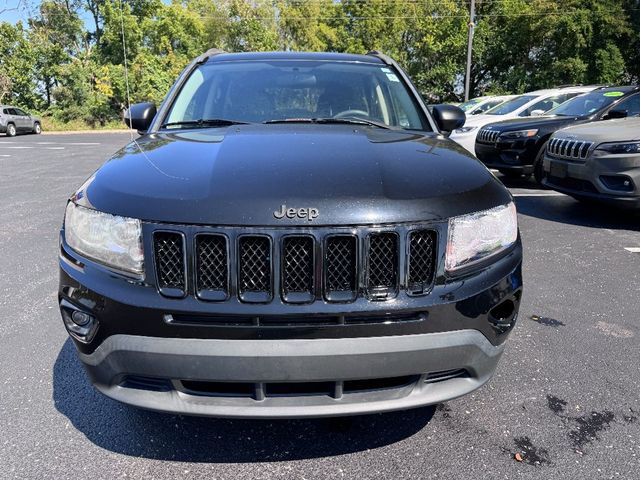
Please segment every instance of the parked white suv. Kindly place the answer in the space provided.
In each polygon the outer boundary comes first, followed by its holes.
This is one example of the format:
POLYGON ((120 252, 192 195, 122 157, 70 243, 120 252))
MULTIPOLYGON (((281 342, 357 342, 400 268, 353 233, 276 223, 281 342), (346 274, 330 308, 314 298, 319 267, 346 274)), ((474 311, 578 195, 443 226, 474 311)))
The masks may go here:
POLYGON ((19 133, 29 133, 40 134, 42 130, 40 119, 25 112, 19 108, 7 105, 0 105, 0 133, 5 133, 7 136, 12 137, 19 133))
POLYGON ((467 119, 463 127, 452 132, 450 138, 475 155, 475 139, 480 128, 488 124, 514 118, 541 115, 578 95, 594 90, 598 86, 577 86, 533 91, 513 98, 489 110, 484 114, 475 115, 467 119))

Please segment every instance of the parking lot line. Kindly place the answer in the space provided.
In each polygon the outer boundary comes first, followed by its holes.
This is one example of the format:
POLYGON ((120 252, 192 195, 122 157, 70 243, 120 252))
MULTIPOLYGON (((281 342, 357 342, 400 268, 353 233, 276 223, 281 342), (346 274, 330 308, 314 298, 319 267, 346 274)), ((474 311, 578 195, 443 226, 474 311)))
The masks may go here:
POLYGON ((626 250, 633 253, 640 253, 640 247, 625 247, 625 251, 626 250))
MULTIPOLYGON (((34 142, 34 145, 65 145, 86 146, 95 146, 102 145, 98 142, 34 142)), ((19 144, 22 142, 10 141, 4 141, 4 140, 0 142, 0 146, 6 144, 19 144)), ((22 147, 5 147, 8 148, 34 148, 30 146, 24 146, 22 147)))
POLYGON ((554 192, 546 192, 532 191, 530 192, 521 192, 513 193, 514 198, 515 197, 544 197, 561 196, 565 196, 565 194, 558 192, 552 191, 554 192))

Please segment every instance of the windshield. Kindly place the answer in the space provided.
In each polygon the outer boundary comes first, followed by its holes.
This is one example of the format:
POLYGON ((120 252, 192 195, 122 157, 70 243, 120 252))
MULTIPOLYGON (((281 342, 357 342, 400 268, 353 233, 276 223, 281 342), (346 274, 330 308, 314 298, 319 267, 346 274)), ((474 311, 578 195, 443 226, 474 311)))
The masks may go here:
POLYGON ((482 97, 478 97, 467 101, 459 105, 459 108, 466 112, 470 110, 474 107, 486 99, 482 97))
POLYGON ((393 127, 421 130, 429 129, 426 119, 402 80, 388 66, 349 62, 322 61, 278 60, 250 61, 216 62, 202 65, 195 69, 183 86, 163 123, 169 128, 183 128, 187 126, 211 126, 214 120, 221 126, 221 120, 227 121, 255 123, 292 119, 361 119, 393 127))
POLYGON ((605 90, 598 90, 578 96, 547 112, 548 115, 577 116, 588 116, 598 111, 614 102, 624 95, 626 91, 620 90, 605 90))
POLYGON ((536 95, 522 95, 505 102, 489 110, 485 113, 489 115, 505 115, 513 112, 524 105, 539 97, 536 95))

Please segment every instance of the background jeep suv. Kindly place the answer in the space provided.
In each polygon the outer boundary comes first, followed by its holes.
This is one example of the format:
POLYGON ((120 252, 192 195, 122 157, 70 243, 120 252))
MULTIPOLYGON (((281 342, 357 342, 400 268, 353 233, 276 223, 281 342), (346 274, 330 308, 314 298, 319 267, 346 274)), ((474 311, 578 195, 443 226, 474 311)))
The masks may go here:
POLYGON ((16 107, 5 105, 0 105, 0 133, 6 133, 7 136, 12 137, 19 133, 31 133, 40 134, 42 130, 41 127, 41 122, 39 118, 31 115, 16 107))

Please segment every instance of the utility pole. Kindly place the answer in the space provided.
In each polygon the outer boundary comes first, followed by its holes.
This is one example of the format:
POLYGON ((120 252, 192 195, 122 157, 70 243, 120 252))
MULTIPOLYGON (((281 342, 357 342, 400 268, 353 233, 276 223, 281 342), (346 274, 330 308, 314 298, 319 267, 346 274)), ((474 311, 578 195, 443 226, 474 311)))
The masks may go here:
POLYGON ((470 92, 470 79, 471 73, 472 51, 473 40, 475 25, 475 0, 470 0, 470 17, 468 25, 468 38, 467 61, 466 67, 465 86, 465 101, 469 100, 470 92))

